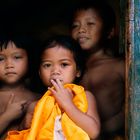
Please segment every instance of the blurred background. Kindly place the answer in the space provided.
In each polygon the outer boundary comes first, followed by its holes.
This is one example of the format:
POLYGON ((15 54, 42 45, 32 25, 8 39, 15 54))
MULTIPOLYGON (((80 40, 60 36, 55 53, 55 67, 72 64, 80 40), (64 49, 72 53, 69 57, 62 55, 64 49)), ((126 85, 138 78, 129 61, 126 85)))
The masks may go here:
MULTIPOLYGON (((0 34, 5 33, 9 33, 9 34, 13 32, 17 33, 21 33, 30 35, 40 40, 44 40, 45 39, 49 36, 55 34, 68 34, 69 32, 68 28, 68 24, 71 13, 72 8, 82 0, 0 0, 0 34)), ((117 21, 119 24, 119 0, 107 0, 114 9, 116 13, 117 17, 117 21)))

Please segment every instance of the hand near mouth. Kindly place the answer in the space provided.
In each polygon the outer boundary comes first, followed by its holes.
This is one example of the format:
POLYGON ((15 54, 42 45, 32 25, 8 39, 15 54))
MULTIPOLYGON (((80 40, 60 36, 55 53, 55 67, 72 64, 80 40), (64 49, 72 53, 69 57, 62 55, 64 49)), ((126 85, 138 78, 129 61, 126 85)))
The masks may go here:
POLYGON ((56 78, 54 78, 50 80, 52 84, 52 80, 56 82, 56 84, 58 79, 62 84, 63 82, 63 80, 56 78))
POLYGON ((57 102, 62 109, 64 110, 68 107, 72 105, 73 105, 72 98, 73 98, 73 94, 71 90, 72 89, 66 88, 65 89, 62 83, 59 79, 55 79, 57 80, 51 80, 51 82, 54 87, 55 88, 50 88, 50 87, 48 88, 52 93, 57 102))

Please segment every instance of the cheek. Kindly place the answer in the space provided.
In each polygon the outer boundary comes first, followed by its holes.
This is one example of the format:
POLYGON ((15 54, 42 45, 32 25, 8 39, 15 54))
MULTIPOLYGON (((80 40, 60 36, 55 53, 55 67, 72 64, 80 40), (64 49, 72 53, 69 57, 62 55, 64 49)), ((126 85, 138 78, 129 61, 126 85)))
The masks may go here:
POLYGON ((45 75, 44 77, 44 75, 40 75, 40 78, 44 86, 45 84, 46 88, 47 86, 51 86, 51 83, 49 77, 45 75))
POLYGON ((97 30, 97 31, 92 32, 92 42, 95 44, 99 42, 101 40, 102 36, 101 30, 97 30))
POLYGON ((50 72, 45 71, 42 70, 42 72, 41 70, 39 75, 41 80, 42 79, 43 82, 44 80, 43 84, 45 81, 45 84, 48 80, 49 82, 49 76, 50 78, 49 73, 50 72))
POLYGON ((1 76, 2 74, 3 76, 3 71, 0 67, 0 78, 1 76))
POLYGON ((75 70, 71 71, 71 76, 70 74, 69 79, 70 77, 73 82, 77 76, 77 72, 78 71, 75 70))
POLYGON ((74 30, 72 30, 71 34, 72 38, 76 40, 77 36, 77 32, 74 30))
POLYGON ((15 65, 15 67, 17 70, 18 71, 24 74, 28 71, 29 67, 28 69, 28 62, 26 61, 18 63, 15 65))
POLYGON ((17 67, 24 71, 28 71, 29 68, 28 63, 26 60, 25 62, 21 63, 20 66, 17 67))

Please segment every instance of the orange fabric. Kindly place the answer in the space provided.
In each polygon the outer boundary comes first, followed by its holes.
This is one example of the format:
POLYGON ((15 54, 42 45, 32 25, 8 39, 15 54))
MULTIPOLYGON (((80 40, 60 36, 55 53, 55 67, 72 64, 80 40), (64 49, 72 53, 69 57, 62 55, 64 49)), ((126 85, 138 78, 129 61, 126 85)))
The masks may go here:
MULTIPOLYGON (((35 108, 35 109, 31 126, 31 128, 27 130, 19 131, 10 131, 6 140, 53 140, 54 138, 54 124, 56 116, 60 115, 61 114, 62 115, 61 122, 63 132, 66 139, 67 140, 88 140, 90 139, 86 132, 84 131, 79 127, 68 117, 66 113, 62 113, 57 103, 56 103, 54 98, 49 90, 44 94, 44 95, 38 102, 35 108)), ((87 112, 87 110, 88 106, 86 96, 83 88, 84 87, 73 84, 67 84, 63 86, 70 88, 75 94, 74 98, 73 96, 73 101, 76 106, 83 112, 87 112)))

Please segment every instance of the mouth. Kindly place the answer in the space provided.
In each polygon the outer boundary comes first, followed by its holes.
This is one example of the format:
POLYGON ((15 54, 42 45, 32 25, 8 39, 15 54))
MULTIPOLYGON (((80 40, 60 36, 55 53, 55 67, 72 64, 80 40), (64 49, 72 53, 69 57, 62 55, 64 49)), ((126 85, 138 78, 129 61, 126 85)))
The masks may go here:
POLYGON ((14 72, 6 72, 5 75, 16 75, 16 73, 14 72))
MULTIPOLYGON (((58 78, 55 79, 52 79, 49 81, 54 80, 57 84, 57 80, 56 79, 58 79, 58 78)), ((64 83, 62 82, 64 81, 60 79, 59 78, 60 82, 64 83)))
POLYGON ((89 39, 86 37, 79 37, 78 40, 79 43, 83 43, 89 39))

